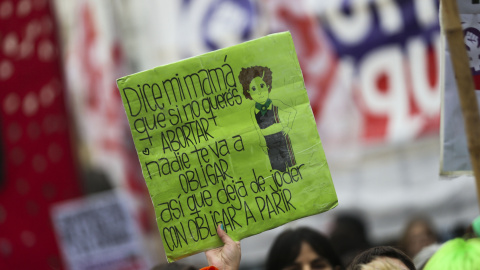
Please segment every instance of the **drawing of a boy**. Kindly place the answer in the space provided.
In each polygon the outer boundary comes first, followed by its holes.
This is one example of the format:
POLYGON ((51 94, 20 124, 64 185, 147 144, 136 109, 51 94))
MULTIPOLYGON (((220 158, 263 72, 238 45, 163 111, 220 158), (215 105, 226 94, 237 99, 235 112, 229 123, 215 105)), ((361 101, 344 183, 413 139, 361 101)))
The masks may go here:
POLYGON ((284 172, 290 167, 296 164, 292 146, 288 135, 291 130, 296 114, 296 110, 279 100, 273 100, 269 98, 269 94, 272 89, 272 72, 268 67, 256 66, 243 68, 238 76, 243 88, 243 93, 246 98, 255 101, 254 105, 251 109, 251 117, 260 139, 260 144, 263 149, 268 154, 272 169, 284 172))

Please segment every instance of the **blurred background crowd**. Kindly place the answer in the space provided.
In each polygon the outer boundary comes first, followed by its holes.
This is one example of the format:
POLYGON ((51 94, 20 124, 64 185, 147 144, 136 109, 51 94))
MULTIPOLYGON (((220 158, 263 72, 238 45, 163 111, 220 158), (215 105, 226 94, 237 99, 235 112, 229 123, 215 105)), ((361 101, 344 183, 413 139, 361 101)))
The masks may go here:
MULTIPOLYGON (((440 139, 441 119, 441 63, 443 52, 438 12, 440 4, 435 0, 347 0, 343 1, 285 0, 0 0, 0 269, 147 269, 166 261, 150 198, 145 185, 116 82, 120 77, 281 31, 291 32, 339 201, 339 207, 328 212, 299 220, 243 240, 241 269, 262 269, 266 263, 267 253, 275 238, 286 229, 307 226, 328 236, 343 262, 348 262, 361 251, 377 245, 394 245, 413 258, 423 247, 464 235, 472 220, 479 214, 474 181, 470 175, 448 180, 439 178, 442 156, 440 139)), ((180 260, 185 263, 202 266, 207 263, 202 253, 180 260)))

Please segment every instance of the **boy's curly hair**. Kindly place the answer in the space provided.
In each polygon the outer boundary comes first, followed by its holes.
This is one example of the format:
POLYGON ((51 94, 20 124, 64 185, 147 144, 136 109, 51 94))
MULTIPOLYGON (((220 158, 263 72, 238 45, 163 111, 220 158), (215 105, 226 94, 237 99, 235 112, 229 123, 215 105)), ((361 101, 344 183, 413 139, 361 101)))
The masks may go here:
POLYGON ((243 88, 243 93, 246 98, 252 100, 251 96, 248 92, 251 81, 256 77, 261 77, 268 87, 268 91, 270 92, 272 87, 272 72, 268 67, 256 66, 246 68, 242 68, 241 72, 240 72, 238 77, 243 88))

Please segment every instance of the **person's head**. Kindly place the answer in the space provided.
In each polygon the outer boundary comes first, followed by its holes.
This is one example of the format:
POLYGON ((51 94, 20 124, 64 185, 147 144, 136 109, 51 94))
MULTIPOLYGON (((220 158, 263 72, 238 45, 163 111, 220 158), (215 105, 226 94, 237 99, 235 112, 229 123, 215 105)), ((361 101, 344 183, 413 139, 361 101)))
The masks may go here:
POLYGON ((272 88, 272 71, 267 67, 255 66, 251 66, 253 67, 243 68, 238 76, 243 89, 243 93, 246 98, 262 104, 266 102, 268 98, 270 92, 272 88))
POLYGON ((302 228, 286 230, 276 238, 268 254, 266 266, 266 270, 304 270, 308 269, 317 270, 342 270, 343 266, 339 258, 334 251, 328 239, 323 234, 308 228, 302 228))
POLYGON ((433 226, 429 220, 423 217, 415 217, 408 223, 403 234, 401 238, 400 244, 405 253, 412 258, 416 256, 424 247, 431 245, 437 242, 437 238, 435 230, 433 226))
POLYGON ((354 257, 372 246, 368 240, 367 229, 367 224, 363 214, 358 209, 354 212, 341 212, 337 214, 334 220, 332 228, 329 235, 333 248, 340 257, 344 265, 348 265, 352 261, 354 257))
POLYGON ((401 266, 398 265, 386 260, 375 260, 365 265, 361 265, 361 270, 402 270, 401 266))
POLYGON ((411 260, 406 254, 399 250, 395 248, 388 246, 380 246, 371 248, 361 253, 354 258, 348 269, 351 270, 360 270, 363 265, 367 265, 375 261, 386 261, 393 264, 398 266, 401 270, 416 270, 415 266, 411 260))
POLYGON ((462 238, 455 238, 444 243, 441 247, 429 260, 423 270, 441 270, 445 269, 452 270, 475 270, 480 269, 480 238, 474 238, 466 240, 462 238))

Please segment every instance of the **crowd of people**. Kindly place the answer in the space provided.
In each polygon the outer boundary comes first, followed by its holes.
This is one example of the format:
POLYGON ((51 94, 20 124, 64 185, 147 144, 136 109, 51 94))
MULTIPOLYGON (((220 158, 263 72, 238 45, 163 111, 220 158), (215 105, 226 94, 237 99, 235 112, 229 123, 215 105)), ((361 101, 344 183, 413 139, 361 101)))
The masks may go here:
MULTIPOLYGON (((441 270, 445 269, 480 270, 480 217, 476 218, 463 232, 461 236, 442 242, 428 219, 421 217, 413 218, 407 225, 398 243, 391 245, 374 246, 370 244, 366 235, 366 229, 361 220, 351 215, 339 215, 336 220, 335 229, 327 236, 311 228, 301 227, 294 229, 287 229, 277 236, 270 248, 265 263, 265 270, 382 270, 386 269, 401 270, 441 270)), ((217 229, 218 235, 224 243, 224 246, 205 252, 209 266, 201 270, 236 270, 240 268, 241 252, 240 243, 232 240, 219 225, 217 229)), ((157 265, 153 270, 195 270, 199 268, 179 263, 157 265)))

